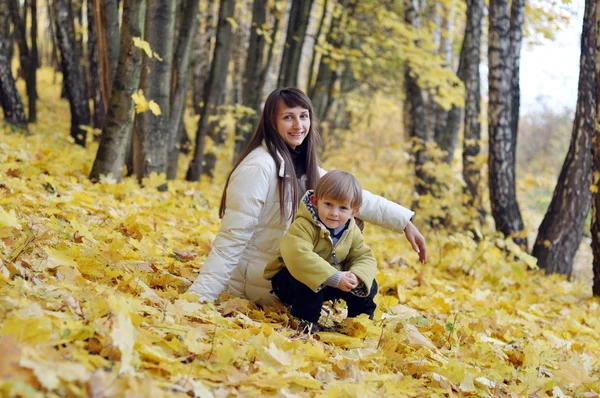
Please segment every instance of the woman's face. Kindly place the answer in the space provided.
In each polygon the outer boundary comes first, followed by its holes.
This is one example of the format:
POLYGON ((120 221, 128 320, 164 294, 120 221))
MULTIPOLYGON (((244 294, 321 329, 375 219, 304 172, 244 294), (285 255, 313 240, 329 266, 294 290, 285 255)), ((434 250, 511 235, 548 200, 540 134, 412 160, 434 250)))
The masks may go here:
POLYGON ((294 149, 301 144, 309 133, 311 124, 309 110, 305 108, 298 106, 292 108, 288 107, 280 100, 278 107, 276 119, 276 125, 278 133, 284 141, 290 148, 294 149))

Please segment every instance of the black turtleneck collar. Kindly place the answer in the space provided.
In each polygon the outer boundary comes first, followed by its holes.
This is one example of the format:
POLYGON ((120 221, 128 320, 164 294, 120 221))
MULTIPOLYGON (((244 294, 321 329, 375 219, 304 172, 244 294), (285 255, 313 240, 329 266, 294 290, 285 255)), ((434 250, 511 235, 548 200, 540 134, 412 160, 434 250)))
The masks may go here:
POLYGON ((306 174, 306 169, 305 162, 302 158, 302 153, 298 148, 294 149, 288 147, 289 152, 294 166, 296 176, 299 180, 302 176, 306 174))

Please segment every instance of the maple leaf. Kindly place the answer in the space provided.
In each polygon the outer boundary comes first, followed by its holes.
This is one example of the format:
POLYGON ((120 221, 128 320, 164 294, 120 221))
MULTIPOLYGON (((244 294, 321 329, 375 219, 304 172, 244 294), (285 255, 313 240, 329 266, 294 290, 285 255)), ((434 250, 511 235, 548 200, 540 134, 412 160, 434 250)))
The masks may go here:
POLYGON ((13 228, 20 229, 22 228, 18 220, 14 208, 7 212, 1 205, 0 207, 0 228, 8 227, 13 228))
POLYGON ((119 349, 121 356, 121 366, 118 374, 135 374, 135 370, 133 364, 134 357, 135 333, 135 329, 131 321, 130 317, 123 312, 118 312, 117 321, 114 326, 110 335, 114 346, 119 349))

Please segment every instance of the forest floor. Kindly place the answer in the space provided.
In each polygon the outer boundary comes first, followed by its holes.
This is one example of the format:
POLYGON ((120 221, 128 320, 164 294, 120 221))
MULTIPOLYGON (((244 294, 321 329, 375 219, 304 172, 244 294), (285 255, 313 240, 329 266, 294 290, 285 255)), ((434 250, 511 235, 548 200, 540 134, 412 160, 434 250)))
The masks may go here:
MULTIPOLYGON (((40 75, 39 121, 25 134, 0 125, 0 395, 36 397, 185 396, 205 397, 266 395, 292 397, 470 396, 597 397, 600 390, 600 301, 592 297, 586 266, 592 262, 585 252, 578 260, 577 276, 573 282, 534 269, 536 260, 493 232, 490 219, 480 228, 473 228, 474 211, 461 206, 461 186, 455 168, 441 167, 435 171, 451 190, 438 199, 423 198, 415 221, 429 241, 429 262, 421 266, 403 236, 368 225, 364 236, 375 252, 380 266, 378 308, 374 322, 363 317, 346 320, 343 305, 328 306, 321 321, 339 331, 304 335, 293 328, 288 312, 281 306, 259 308, 244 299, 225 297, 213 304, 199 304, 197 296, 185 292, 201 268, 219 226, 217 207, 231 154, 231 145, 219 149, 218 172, 214 179, 195 183, 171 180, 165 193, 155 189, 166 181, 156 174, 143 180, 143 187, 130 178, 118 183, 108 177, 94 185, 87 179, 98 146, 90 139, 87 149, 74 146, 68 136, 70 119, 67 101, 59 100, 60 89, 48 72, 40 75), (445 219, 444 226, 424 223, 429 219, 445 219)), ((326 153, 325 166, 341 165, 358 176, 364 187, 401 203, 412 204, 412 177, 402 145, 378 125, 366 126, 326 153)), ((525 177, 518 186, 525 220, 532 236, 543 215, 534 192, 551 192, 552 178, 525 177)), ((193 131, 194 118, 188 119, 188 128, 193 131)), ((187 159, 181 159, 182 174, 187 159)))

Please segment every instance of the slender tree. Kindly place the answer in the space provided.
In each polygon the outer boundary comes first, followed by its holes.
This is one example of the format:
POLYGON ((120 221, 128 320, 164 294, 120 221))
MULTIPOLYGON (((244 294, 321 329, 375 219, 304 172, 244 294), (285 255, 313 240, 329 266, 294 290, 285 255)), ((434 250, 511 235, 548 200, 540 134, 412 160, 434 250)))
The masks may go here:
POLYGON ((323 5, 322 13, 319 22, 318 28, 314 38, 314 42, 310 65, 309 67, 307 83, 308 91, 310 91, 313 85, 313 81, 314 71, 316 64, 318 57, 319 59, 320 52, 318 49, 320 44, 319 43, 320 37, 321 37, 327 14, 328 8, 329 0, 324 0, 323 5))
POLYGON ((101 175, 112 175, 116 180, 121 181, 123 169, 128 152, 133 123, 134 107, 132 96, 138 89, 140 77, 142 56, 141 50, 134 45, 133 38, 142 36, 142 22, 144 18, 143 5, 143 0, 123 0, 123 21, 120 35, 121 39, 121 48, 119 61, 112 92, 108 106, 108 111, 99 146, 90 177, 91 181, 98 181, 101 175))
MULTIPOLYGON (((434 137, 435 141, 443 151, 447 154, 444 160, 449 164, 452 160, 458 141, 458 135, 463 112, 462 108, 458 106, 453 106, 450 111, 445 109, 436 103, 434 107, 435 114, 434 137), (455 118, 452 120, 448 119, 455 118)), ((447 5, 441 5, 443 10, 442 23, 441 27, 442 33, 440 39, 439 54, 443 61, 443 66, 449 69, 453 68, 452 63, 453 50, 454 13, 455 7, 452 2, 447 5)), ((464 67, 464 63, 460 57, 457 74, 464 84, 464 67)))
POLYGON ((198 181, 203 171, 205 156, 205 139, 209 129, 209 118, 215 113, 217 105, 224 90, 226 82, 230 57, 233 32, 231 24, 228 19, 233 17, 235 9, 235 0, 222 0, 220 5, 215 48, 208 81, 206 82, 204 94, 204 101, 196 135, 196 144, 193 159, 189 166, 186 177, 187 181, 198 181))
MULTIPOLYGON (((596 97, 596 1, 586 1, 585 6, 581 44, 580 67, 577 105, 569 149, 555 188, 550 205, 540 226, 533 250, 533 255, 538 258, 538 265, 549 273, 559 273, 571 276, 574 257, 582 239, 585 220, 591 206, 592 162, 592 140, 594 129, 594 121, 596 97)), ((596 223, 593 228, 599 228, 596 223)))
POLYGON ((204 95, 205 83, 208 77, 211 61, 213 44, 216 32, 216 28, 213 22, 217 0, 207 0, 205 8, 201 15, 200 22, 197 33, 197 37, 193 43, 192 77, 193 107, 196 114, 201 114, 204 95))
POLYGON ((37 104, 37 69, 39 65, 37 39, 37 0, 30 0, 31 14, 31 21, 30 34, 31 48, 28 73, 26 85, 28 98, 28 121, 31 123, 35 123, 37 119, 36 102, 37 104))
MULTIPOLYGON (((91 98, 90 94, 88 78, 88 70, 84 45, 84 38, 83 34, 78 34, 76 33, 74 37, 75 49, 80 64, 79 66, 81 70, 80 76, 81 76, 84 93, 87 99, 91 98)), ((83 2, 86 0, 71 0, 69 1, 72 14, 74 18, 75 26, 84 27, 83 19, 83 2)))
POLYGON ((94 7, 93 0, 87 0, 87 12, 88 34, 88 47, 89 69, 91 80, 91 91, 94 108, 93 122, 95 128, 102 129, 104 125, 105 117, 105 106, 101 87, 99 63, 98 52, 98 40, 96 32, 96 22, 94 14, 94 7))
POLYGON ((85 146, 87 136, 86 131, 81 126, 90 126, 90 115, 89 106, 85 95, 81 73, 80 62, 77 56, 74 40, 74 21, 71 14, 68 0, 54 0, 54 12, 56 19, 56 29, 58 45, 60 50, 60 55, 61 67, 63 74, 63 79, 70 104, 71 116, 71 135, 78 145, 85 146))
POLYGON ((523 38, 526 0, 513 0, 511 4, 510 29, 509 38, 510 36, 509 57, 511 75, 510 84, 511 106, 510 124, 512 133, 513 147, 516 148, 517 142, 519 116, 520 112, 520 57, 523 38))
MULTIPOLYGON (((425 105, 422 91, 418 84, 416 71, 407 63, 405 73, 405 86, 406 98, 404 104, 404 110, 405 130, 413 142, 413 151, 415 168, 416 184, 416 190, 419 195, 423 195, 430 192, 431 179, 424 167, 428 159, 425 147, 427 139, 427 131, 425 109, 425 105)), ((405 22, 410 26, 417 29, 421 27, 421 21, 419 15, 419 5, 417 0, 405 0, 405 22)))
MULTIPOLYGON (((592 205, 591 230, 592 240, 591 244, 593 255, 593 285, 592 290, 594 296, 600 296, 600 188, 600 156, 600 58, 600 29, 596 28, 595 41, 596 58, 595 81, 595 96, 596 94, 594 133, 592 141, 592 171, 594 191, 592 195, 592 205)), ((586 12, 589 7, 596 7, 596 21, 600 21, 600 9, 594 0, 586 0, 586 12)))
POLYGON ((291 86, 298 87, 299 70, 303 46, 310 17, 310 13, 313 0, 294 0, 290 9, 287 34, 282 57, 281 66, 278 79, 278 86, 283 87, 291 86))
POLYGON ((489 132, 489 181, 492 215, 496 224, 496 229, 500 231, 506 236, 512 236, 517 244, 527 247, 527 239, 520 236, 524 227, 515 192, 515 154, 516 150, 511 127, 511 80, 512 74, 509 56, 510 44, 510 17, 508 0, 490 0, 489 13, 489 43, 488 50, 489 78, 489 101, 488 110, 489 132))
POLYGON ((148 0, 147 6, 145 28, 145 37, 153 51, 159 55, 162 60, 152 57, 145 57, 142 66, 140 86, 148 100, 154 100, 161 109, 161 114, 157 115, 149 111, 139 114, 136 123, 133 136, 134 160, 133 166, 135 175, 140 179, 149 175, 153 172, 160 174, 167 172, 169 136, 171 82, 172 76, 173 44, 176 2, 168 0, 148 0))
POLYGON ((253 111, 239 121, 237 128, 237 134, 240 138, 236 141, 235 148, 235 154, 239 155, 247 145, 254 129, 257 124, 260 107, 262 100, 262 93, 264 84, 264 80, 261 76, 265 67, 264 62, 267 38, 263 32, 267 17, 266 0, 255 0, 253 4, 248 50, 243 79, 242 96, 242 104, 253 111))
POLYGON ((14 35, 19 49, 20 69, 19 76, 24 78, 27 82, 27 76, 29 69, 29 63, 30 59, 28 43, 26 37, 26 26, 25 19, 21 14, 21 8, 18 0, 8 0, 8 4, 13 24, 14 35))
POLYGON ((479 68, 481 53, 481 40, 483 24, 484 8, 483 0, 467 0, 467 22, 461 55, 461 74, 459 75, 465 86, 464 134, 462 159, 463 163, 463 177, 466 183, 467 205, 478 209, 480 216, 480 221, 483 221, 484 212, 479 188, 481 179, 481 173, 475 162, 475 158, 480 154, 481 127, 479 121, 481 112, 480 105, 481 101, 480 78, 480 72, 479 68))
POLYGON ((180 150, 176 145, 182 128, 183 117, 187 97, 188 87, 191 45, 194 34, 197 30, 199 7, 200 0, 186 0, 183 13, 183 17, 178 37, 178 41, 174 59, 173 76, 174 87, 171 104, 171 111, 169 127, 169 163, 166 176, 170 179, 175 179, 177 172, 178 157, 180 150))
POLYGON ((8 2, 2 1, 0 3, 0 36, 4 42, 4 46, 8 59, 12 59, 12 53, 11 49, 12 45, 11 22, 11 16, 9 8, 8 2))
POLYGON ((22 102, 15 83, 10 66, 10 62, 7 56, 4 37, 0 31, 0 104, 3 109, 5 120, 10 123, 17 126, 26 126, 25 115, 22 102))
POLYGON ((110 77, 111 87, 114 80, 120 57, 120 40, 119 17, 119 0, 98 0, 101 6, 103 2, 105 21, 104 26, 106 27, 104 32, 106 39, 108 62, 110 66, 110 77))
POLYGON ((348 8, 353 11, 356 6, 356 2, 352 2, 343 0, 335 5, 340 8, 334 11, 326 38, 326 43, 328 43, 328 52, 321 55, 316 81, 309 91, 309 95, 313 102, 315 113, 320 120, 324 120, 328 112, 332 102, 330 96, 337 81, 339 76, 338 69, 338 63, 331 52, 337 51, 339 52, 343 45, 345 36, 343 32, 348 15, 348 8))

